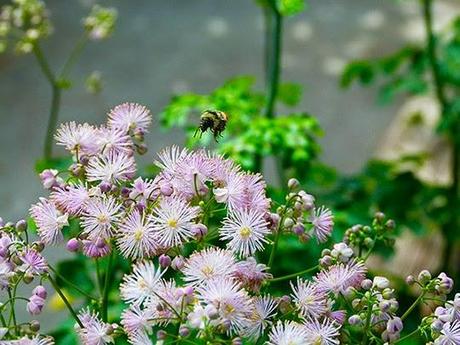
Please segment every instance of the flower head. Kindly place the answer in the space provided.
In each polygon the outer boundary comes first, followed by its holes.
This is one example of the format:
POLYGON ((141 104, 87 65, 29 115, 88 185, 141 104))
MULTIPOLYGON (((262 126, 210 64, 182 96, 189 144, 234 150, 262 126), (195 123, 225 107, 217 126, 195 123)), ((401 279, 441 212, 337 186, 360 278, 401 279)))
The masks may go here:
POLYGON ((126 181, 134 177, 136 170, 136 164, 133 157, 124 154, 111 152, 106 155, 93 156, 89 161, 86 173, 88 181, 92 182, 99 181, 109 183, 116 183, 126 181))
POLYGON ((109 196, 107 197, 94 197, 89 200, 85 211, 81 217, 81 224, 83 228, 83 233, 87 235, 91 239, 95 240, 100 238, 107 239, 112 236, 114 229, 114 224, 118 222, 121 216, 120 211, 121 206, 114 197, 109 196))
POLYGON ((279 321, 272 329, 269 335, 269 340, 268 344, 273 345, 305 345, 310 344, 308 341, 308 334, 306 328, 300 324, 293 321, 289 321, 283 322, 279 321))
POLYGON ((325 293, 319 290, 317 286, 313 283, 309 281, 306 281, 298 277, 296 286, 291 283, 291 286, 293 293, 294 302, 300 311, 302 316, 305 317, 318 318, 322 316, 326 313, 328 309, 327 304, 327 297, 325 293))
POLYGON ((152 223, 146 216, 136 209, 121 223, 117 232, 117 244, 119 249, 123 256, 133 258, 140 258, 147 257, 153 253, 157 247, 154 225, 152 223))
POLYGON ((84 327, 82 328, 77 325, 76 328, 77 332, 82 343, 86 345, 103 345, 111 343, 114 343, 113 332, 112 326, 108 324, 99 319, 98 313, 92 312, 88 309, 87 309, 80 312, 78 316, 80 320, 84 327))
POLYGON ((194 236, 191 231, 192 220, 198 216, 199 212, 199 208, 190 206, 186 201, 177 197, 170 197, 161 199, 159 206, 155 208, 151 217, 155 229, 157 233, 158 242, 163 246, 167 247, 171 247, 180 245, 194 236))
POLYGON ((18 257, 22 263, 19 267, 19 270, 22 272, 34 275, 40 275, 48 271, 48 265, 44 257, 40 253, 33 249, 28 248, 18 257))
POLYGON ((230 331, 238 332, 244 328, 248 321, 247 320, 246 314, 250 307, 250 299, 245 290, 240 288, 239 284, 227 278, 218 278, 210 281, 204 286, 200 286, 197 290, 199 295, 199 299, 206 305, 211 304, 216 308, 219 314, 220 321, 229 323, 230 327, 230 331))
POLYGON ((366 268, 361 261, 352 260, 345 264, 341 263, 332 266, 318 273, 314 280, 315 280, 319 291, 322 291, 327 293, 331 292, 335 294, 344 293, 348 287, 356 287, 365 279, 366 268))
POLYGON ((268 268, 267 266, 261 263, 257 263, 256 259, 252 257, 249 257, 245 260, 237 262, 235 271, 234 275, 236 280, 237 280, 247 289, 254 292, 259 292, 260 287, 265 280, 272 278, 272 274, 267 272, 268 268))
POLYGON ((252 306, 251 310, 248 314, 248 324, 244 332, 247 337, 253 338, 257 338, 262 335, 265 329, 272 324, 270 319, 273 318, 276 313, 277 303, 271 296, 259 296, 251 299, 252 306))
POLYGON ((338 337, 339 335, 340 325, 333 321, 325 317, 321 323, 318 319, 310 319, 305 323, 305 327, 307 331, 307 336, 308 340, 307 344, 330 345, 335 345, 340 344, 338 337))
POLYGON ((79 155, 86 154, 92 154, 96 153, 97 149, 97 140, 96 129, 92 126, 86 123, 77 125, 73 120, 72 122, 61 124, 56 133, 55 138, 58 145, 64 146, 67 150, 71 152, 79 155))
POLYGON ((313 215, 309 218, 313 226, 313 233, 319 242, 325 242, 330 235, 332 231, 334 225, 332 212, 328 209, 324 207, 319 208, 315 209, 313 215))
POLYGON ((256 210, 252 209, 237 209, 230 212, 226 219, 224 220, 222 228, 220 230, 221 239, 230 241, 227 245, 230 249, 245 257, 253 254, 258 250, 263 249, 263 244, 268 241, 264 238, 270 231, 267 227, 267 222, 266 222, 263 214, 256 210))
POLYGON ((90 193, 84 185, 80 183, 75 185, 68 185, 64 188, 57 189, 52 192, 50 198, 61 211, 70 214, 74 216, 79 216, 83 211, 86 204, 90 198, 90 193))
POLYGON ((194 285, 200 285, 214 279, 219 278, 230 277, 234 274, 236 267, 235 262, 235 258, 232 252, 218 248, 211 247, 202 250, 198 252, 194 252, 188 259, 183 269, 184 279, 187 283, 194 285))
POLYGON ((137 129, 141 130, 144 132, 148 132, 148 128, 152 120, 150 112, 147 108, 141 105, 134 103, 124 103, 117 106, 110 111, 108 115, 108 125, 113 128, 120 129, 126 132, 137 129))
POLYGON ((68 215, 60 212, 52 202, 44 198, 40 198, 40 201, 36 204, 31 206, 30 213, 37 226, 37 231, 42 241, 46 244, 57 244, 63 240, 63 235, 61 231, 64 226, 68 225, 68 215))
POLYGON ((151 262, 146 261, 142 262, 139 262, 133 265, 133 273, 124 276, 123 281, 120 287, 121 296, 124 301, 137 305, 141 305, 146 300, 154 298, 155 294, 160 287, 161 283, 161 277, 163 273, 161 270, 155 268, 154 264, 151 262))
POLYGON ((104 154, 115 153, 131 156, 133 152, 133 145, 130 137, 123 130, 116 128, 106 127, 102 127, 97 130, 97 143, 99 151, 104 154))

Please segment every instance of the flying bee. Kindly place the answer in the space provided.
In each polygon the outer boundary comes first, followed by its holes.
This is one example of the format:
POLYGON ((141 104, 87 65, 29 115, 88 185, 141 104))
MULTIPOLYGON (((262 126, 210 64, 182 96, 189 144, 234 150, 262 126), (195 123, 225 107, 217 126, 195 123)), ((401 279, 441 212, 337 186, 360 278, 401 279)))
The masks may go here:
POLYGON ((213 134, 214 138, 218 143, 218 139, 222 134, 225 129, 228 119, 228 115, 222 111, 212 110, 205 110, 200 117, 200 122, 199 126, 195 132, 195 137, 198 132, 200 132, 200 136, 208 130, 210 130, 213 134))

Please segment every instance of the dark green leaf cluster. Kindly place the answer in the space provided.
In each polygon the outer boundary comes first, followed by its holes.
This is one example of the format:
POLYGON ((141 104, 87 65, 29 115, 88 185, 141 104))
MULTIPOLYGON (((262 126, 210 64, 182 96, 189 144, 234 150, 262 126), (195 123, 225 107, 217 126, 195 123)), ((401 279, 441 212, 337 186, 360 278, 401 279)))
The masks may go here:
MULTIPOLYGON (((256 156, 276 156, 280 158, 284 167, 290 169, 300 177, 304 174, 306 166, 317 156, 319 149, 316 139, 322 132, 316 119, 308 114, 304 113, 293 113, 270 118, 262 116, 265 99, 264 95, 254 89, 254 77, 243 76, 231 79, 207 95, 188 93, 174 97, 171 102, 160 115, 162 125, 166 128, 181 127, 186 130, 188 146, 208 145, 211 141, 211 136, 204 134, 201 138, 194 135, 202 112, 208 109, 223 111, 228 114, 228 124, 218 148, 220 152, 226 154, 239 163, 246 169, 254 169, 256 165, 256 156)), ((278 101, 289 107, 297 106, 301 98, 302 90, 299 85, 291 83, 281 84, 278 94, 278 101)))

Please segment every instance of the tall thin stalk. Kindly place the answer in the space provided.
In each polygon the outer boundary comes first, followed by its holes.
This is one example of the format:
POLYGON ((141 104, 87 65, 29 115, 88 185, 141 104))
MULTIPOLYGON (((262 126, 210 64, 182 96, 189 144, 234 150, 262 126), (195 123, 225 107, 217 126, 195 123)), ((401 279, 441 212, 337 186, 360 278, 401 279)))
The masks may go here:
POLYGON ((52 93, 51 98, 51 103, 47 126, 47 131, 46 131, 43 154, 45 159, 49 159, 52 157, 53 141, 53 136, 56 130, 61 101, 61 96, 63 88, 63 83, 65 79, 70 71, 70 69, 77 59, 84 47, 88 39, 85 33, 77 42, 59 74, 55 74, 52 70, 38 42, 34 45, 33 52, 36 58, 40 68, 50 85, 52 93))
MULTIPOLYGON (((276 1, 272 0, 267 7, 264 8, 265 30, 265 41, 264 58, 266 85, 266 104, 262 115, 267 118, 274 118, 276 111, 275 106, 279 88, 281 72, 282 37, 283 18, 276 6, 276 1)), ((285 182, 284 171, 282 164, 282 160, 277 159, 277 169, 280 180, 281 183, 285 182)), ((255 156, 255 171, 262 171, 263 159, 260 154, 255 156)))
MULTIPOLYGON (((460 143, 455 138, 458 133, 460 125, 457 123, 449 132, 449 139, 451 143, 453 152, 452 161, 452 184, 448 191, 450 213, 448 222, 442 227, 442 232, 446 241, 446 247, 442 270, 448 270, 450 265, 455 248, 456 243, 450 239, 450 233, 459 231, 459 220, 458 211, 459 207, 460 165, 460 143)), ((441 108, 442 117, 448 116, 449 108, 449 102, 446 95, 444 82, 440 70, 439 63, 436 52, 436 39, 433 32, 432 5, 433 0, 423 0, 423 15, 426 33, 427 49, 430 67, 434 83, 436 96, 441 108)), ((460 266, 454 264, 454 269, 459 270, 455 266, 460 266)))

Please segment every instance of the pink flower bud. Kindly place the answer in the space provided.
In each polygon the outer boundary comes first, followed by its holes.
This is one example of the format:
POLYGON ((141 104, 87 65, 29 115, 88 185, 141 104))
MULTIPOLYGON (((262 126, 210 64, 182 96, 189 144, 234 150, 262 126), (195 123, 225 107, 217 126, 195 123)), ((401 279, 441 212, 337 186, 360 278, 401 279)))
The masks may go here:
POLYGON ((32 292, 33 295, 36 295, 42 298, 42 299, 46 299, 47 297, 47 292, 44 286, 40 285, 39 285, 35 287, 32 292))
POLYGON ((78 251, 80 247, 80 242, 75 238, 73 238, 69 240, 66 245, 66 249, 71 252, 76 252, 78 251))

